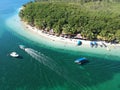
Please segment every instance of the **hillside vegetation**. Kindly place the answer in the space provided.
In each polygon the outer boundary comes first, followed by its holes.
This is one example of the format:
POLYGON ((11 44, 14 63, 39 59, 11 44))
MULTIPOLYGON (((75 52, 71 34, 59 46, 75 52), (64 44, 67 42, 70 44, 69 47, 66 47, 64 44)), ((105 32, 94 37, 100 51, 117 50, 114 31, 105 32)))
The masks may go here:
POLYGON ((63 4, 62 1, 64 0, 35 0, 35 2, 30 2, 24 5, 23 4, 23 8, 20 12, 19 15, 23 21, 27 22, 29 24, 38 28, 39 29, 50 31, 52 28, 54 32, 54 33, 58 35, 65 34, 73 35, 77 34, 81 34, 83 38, 85 38, 90 40, 99 39, 97 40, 115 41, 120 42, 120 14, 119 10, 120 6, 119 0, 110 0, 103 1, 101 0, 78 0, 72 0, 68 2, 68 0, 65 0, 63 4), (65 1, 67 2, 66 4, 65 1))

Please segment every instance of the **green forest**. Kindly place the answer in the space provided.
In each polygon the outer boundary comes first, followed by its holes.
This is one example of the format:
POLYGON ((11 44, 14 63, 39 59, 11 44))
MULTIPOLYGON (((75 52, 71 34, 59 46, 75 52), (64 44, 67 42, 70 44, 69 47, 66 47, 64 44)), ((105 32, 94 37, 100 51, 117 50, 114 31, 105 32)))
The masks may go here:
POLYGON ((120 6, 119 0, 35 0, 34 2, 30 2, 24 5, 23 4, 23 8, 19 13, 19 15, 23 21, 27 22, 29 25, 34 26, 41 30, 44 30, 48 32, 52 29, 53 29, 55 35, 75 35, 79 34, 81 35, 83 39, 92 40, 103 40, 108 42, 112 42, 114 41, 120 43, 120 14, 119 10, 120 6))

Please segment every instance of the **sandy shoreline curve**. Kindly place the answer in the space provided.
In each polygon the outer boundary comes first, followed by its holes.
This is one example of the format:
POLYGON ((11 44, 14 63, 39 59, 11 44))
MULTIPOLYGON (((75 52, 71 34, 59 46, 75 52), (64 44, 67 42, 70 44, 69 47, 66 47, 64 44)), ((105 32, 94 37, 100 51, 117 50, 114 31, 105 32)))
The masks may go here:
MULTIPOLYGON (((85 46, 90 47, 90 43, 93 41, 88 40, 74 39, 69 38, 65 38, 60 36, 59 37, 54 35, 47 34, 42 32, 42 30, 40 30, 35 27, 33 27, 29 25, 25 22, 20 19, 21 22, 25 28, 38 34, 44 38, 48 39, 52 41, 60 42, 66 44, 71 44, 76 46, 79 40, 80 41, 82 42, 82 46, 85 46)), ((110 51, 112 49, 117 47, 118 49, 120 46, 120 44, 115 44, 107 43, 104 41, 94 41, 97 43, 97 47, 101 47, 101 46, 106 48, 106 50, 110 51)), ((18 10, 18 12, 21 12, 19 11, 23 9, 23 7, 20 7, 18 10)))
POLYGON ((6 25, 12 29, 10 30, 12 30, 16 33, 17 33, 22 36, 32 40, 38 43, 43 44, 47 46, 56 48, 61 49, 70 50, 80 52, 78 51, 83 52, 85 52, 97 54, 105 54, 105 55, 107 54, 116 56, 120 56, 119 54, 120 52, 120 44, 113 44, 107 43, 103 41, 96 41, 98 45, 95 49, 95 47, 91 48, 90 43, 92 41, 86 40, 74 39, 67 38, 55 36, 43 33, 42 30, 38 30, 38 29, 29 25, 25 22, 22 21, 18 15, 18 14, 21 9, 20 7, 17 12, 12 16, 7 19, 6 21, 6 25), (78 46, 77 44, 78 40, 80 40, 82 43, 82 45, 78 46), (103 42, 107 47, 101 47, 101 43, 103 42))
MULTIPOLYGON (((90 47, 91 49, 90 43, 93 42, 95 42, 93 41, 79 39, 75 39, 67 38, 59 36, 58 36, 47 34, 43 32, 41 32, 43 31, 36 28, 37 27, 33 27, 27 24, 26 22, 22 21, 21 22, 25 28, 43 37, 44 38, 45 38, 52 41, 64 43, 62 44, 70 44, 76 46, 78 46, 80 45, 77 45, 78 41, 81 41, 82 43, 80 46, 82 46, 90 47)), ((99 47, 103 47, 107 49, 105 50, 110 50, 116 48, 116 47, 119 48, 120 46, 120 44, 114 44, 108 43, 104 41, 95 41, 97 43, 98 44, 96 48, 99 47)))

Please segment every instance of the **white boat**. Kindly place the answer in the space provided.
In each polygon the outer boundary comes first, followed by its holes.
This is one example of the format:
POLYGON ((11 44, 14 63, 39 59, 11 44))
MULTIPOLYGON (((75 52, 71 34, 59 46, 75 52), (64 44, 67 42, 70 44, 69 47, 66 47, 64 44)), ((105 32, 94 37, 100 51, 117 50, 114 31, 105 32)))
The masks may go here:
POLYGON ((15 52, 11 52, 10 55, 11 56, 16 58, 19 57, 19 56, 20 55, 15 52))
POLYGON ((23 50, 25 50, 25 46, 23 45, 19 45, 19 48, 23 50))

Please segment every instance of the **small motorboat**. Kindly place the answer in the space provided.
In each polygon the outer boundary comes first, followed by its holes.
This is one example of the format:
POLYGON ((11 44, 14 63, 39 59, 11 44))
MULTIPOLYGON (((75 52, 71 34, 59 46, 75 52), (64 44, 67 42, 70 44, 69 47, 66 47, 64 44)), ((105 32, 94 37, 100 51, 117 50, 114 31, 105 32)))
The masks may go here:
POLYGON ((83 64, 87 62, 88 62, 87 58, 83 57, 84 58, 80 58, 74 61, 75 63, 79 64, 83 64))
POLYGON ((25 50, 25 46, 23 45, 19 45, 19 48, 23 50, 25 50))
POLYGON ((17 52, 12 52, 11 51, 10 56, 15 58, 19 57, 19 54, 15 53, 17 52))

